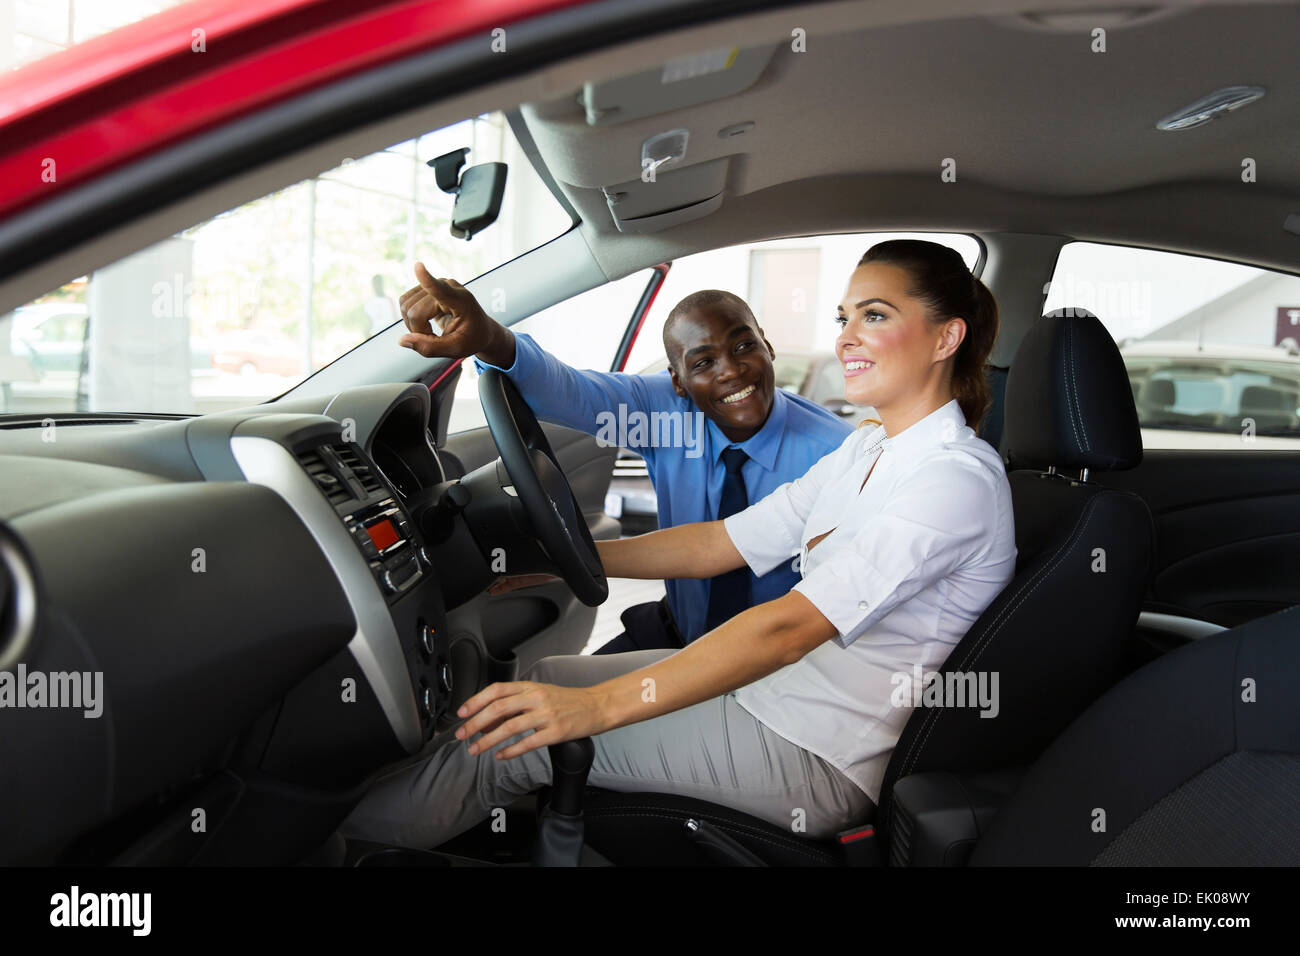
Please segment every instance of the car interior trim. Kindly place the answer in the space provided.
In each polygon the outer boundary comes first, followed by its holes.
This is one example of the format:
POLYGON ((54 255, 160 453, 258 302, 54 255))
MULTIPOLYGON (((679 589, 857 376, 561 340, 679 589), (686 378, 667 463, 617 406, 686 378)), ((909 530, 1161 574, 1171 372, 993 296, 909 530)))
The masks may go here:
POLYGON ((1224 626, 1207 621, 1179 615, 1145 611, 1139 613, 1137 628, 1142 629, 1153 630, 1172 634, 1189 640, 1198 640, 1228 630, 1224 626))

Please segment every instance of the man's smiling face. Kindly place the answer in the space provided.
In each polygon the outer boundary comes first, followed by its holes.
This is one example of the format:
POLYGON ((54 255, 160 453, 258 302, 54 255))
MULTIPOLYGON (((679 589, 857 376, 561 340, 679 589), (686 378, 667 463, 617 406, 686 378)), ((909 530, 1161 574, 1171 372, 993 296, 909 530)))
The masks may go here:
POLYGON ((774 351, 763 335, 751 313, 724 302, 691 309, 677 316, 666 334, 673 386, 678 395, 689 398, 733 442, 743 442, 761 429, 770 414, 774 398, 775 378, 772 362, 774 351))

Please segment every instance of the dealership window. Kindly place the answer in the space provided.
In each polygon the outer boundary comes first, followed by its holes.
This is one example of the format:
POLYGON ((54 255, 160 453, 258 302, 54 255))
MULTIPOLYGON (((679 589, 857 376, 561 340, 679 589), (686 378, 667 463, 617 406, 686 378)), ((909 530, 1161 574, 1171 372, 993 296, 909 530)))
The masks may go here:
POLYGON ((1045 309, 1084 308, 1097 316, 1120 346, 1147 448, 1300 449, 1300 277, 1241 264, 1163 251, 1077 242, 1063 246, 1046 298, 1045 309))
POLYGON ((749 252, 747 302, 756 316, 762 316, 763 326, 770 339, 774 336, 781 340, 798 340, 809 316, 811 290, 807 277, 819 275, 821 248, 814 246, 810 248, 753 248, 749 252))
MULTIPOLYGON (((623 335, 652 274, 652 270, 644 269, 618 280, 597 287, 526 318, 510 326, 513 332, 529 334, 541 347, 573 368, 609 371, 623 335)), ((452 434, 486 425, 477 393, 478 373, 472 360, 461 365, 461 376, 456 387, 448 431, 452 434)))
POLYGON ((0 318, 0 412, 128 411, 200 414, 257 403, 282 393, 310 374, 399 320, 396 300, 415 281, 410 264, 419 258, 435 273, 468 281, 562 234, 572 223, 517 144, 502 113, 485 114, 343 163, 338 167, 214 217, 63 286, 0 318), (427 160, 462 146, 470 147, 469 163, 506 162, 510 172, 499 219, 468 242, 450 236, 453 197, 439 190, 427 160), (55 329, 54 313, 76 313, 86 331, 82 342, 72 342, 66 329, 55 329))
POLYGON ((131 23, 144 19, 188 0, 0 0, 0 68, 15 68, 131 23))

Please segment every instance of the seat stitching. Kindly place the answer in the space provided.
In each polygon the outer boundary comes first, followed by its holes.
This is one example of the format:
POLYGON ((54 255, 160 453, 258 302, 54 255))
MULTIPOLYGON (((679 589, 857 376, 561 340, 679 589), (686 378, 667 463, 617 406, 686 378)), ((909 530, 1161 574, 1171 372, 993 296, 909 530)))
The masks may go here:
MULTIPOLYGON (((1083 437, 1082 450, 1091 451, 1090 444, 1088 440, 1077 387, 1077 375, 1075 367, 1073 340, 1074 336, 1073 329, 1073 323, 1066 321, 1070 379, 1074 395, 1074 405, 1072 414, 1078 418, 1078 430, 1082 431, 1083 437)), ((1076 440, 1079 433, 1076 432, 1076 440)))
POLYGON ((1067 377, 1065 396, 1067 411, 1077 447, 1081 450, 1082 446, 1076 422, 1075 410, 1072 400, 1072 386, 1074 377, 1071 326, 1066 319, 1064 323, 1064 344, 1066 361, 1065 366, 1067 377))
MULTIPOLYGON (((1029 594, 1052 570, 1052 566, 1046 566, 1036 572, 1033 578, 1024 582, 1018 592, 1004 605, 986 631, 986 637, 977 639, 981 642, 989 639, 1001 630, 1007 620, 1027 597, 1026 588, 1029 594)), ((923 739, 919 736, 912 741, 899 771, 906 771, 911 767, 911 756, 917 746, 923 743, 923 739)), ((923 718, 923 725, 937 718, 938 712, 930 709, 923 718)), ((965 666, 977 648, 978 643, 976 648, 971 648, 964 659, 958 663, 958 669, 965 666)))
MULTIPOLYGON (((1101 498, 1107 496, 1106 491, 1093 496, 1089 502, 1072 538, 1061 550, 1053 564, 1046 569, 1046 573, 1039 578, 1034 584, 1033 590, 1037 589, 1046 578, 1055 572, 1058 565, 1063 562, 1066 556, 1072 553, 1081 539, 1085 534, 1097 509, 1097 504, 1101 498)), ((975 656, 971 661, 972 665, 978 663, 979 658, 992 640, 993 634, 979 640, 974 648, 975 656)), ((1017 608, 1032 595, 1032 591, 1016 604, 1017 608)))
MULTIPOLYGON (((1093 496, 1088 504, 1082 521, 1078 522, 1070 541, 1059 551, 1056 559, 1037 574, 1032 582, 1027 582, 1021 593, 1008 604, 999 618, 986 634, 977 640, 976 644, 959 664, 957 669, 964 669, 970 664, 976 663, 983 650, 1001 630, 1009 618, 1037 589, 1073 549, 1089 524, 1096 509, 1096 503, 1106 492, 1093 496)), ((922 732, 912 743, 904 757, 900 775, 910 770, 914 763, 913 756, 924 744, 937 722, 947 708, 929 708, 923 719, 922 732)))
MULTIPOLYGON (((958 664, 958 669, 966 669, 977 662, 982 653, 1001 630, 1010 617, 1039 587, 1074 548, 1089 524, 1094 513, 1099 494, 1088 503, 1083 520, 1078 523, 1070 541, 1058 553, 1057 558, 1037 575, 1031 586, 1006 607, 1007 613, 1000 616, 999 622, 979 639, 968 655, 958 664)), ((903 769, 908 770, 912 764, 912 756, 925 742, 946 708, 935 708, 928 711, 923 720, 923 734, 906 755, 903 769)))

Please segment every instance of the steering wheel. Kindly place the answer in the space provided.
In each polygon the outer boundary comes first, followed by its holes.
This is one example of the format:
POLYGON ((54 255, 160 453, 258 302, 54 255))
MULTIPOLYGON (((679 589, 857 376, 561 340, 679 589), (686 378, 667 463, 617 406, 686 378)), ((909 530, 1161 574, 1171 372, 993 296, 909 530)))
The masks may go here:
POLYGON ((27 656, 36 634, 40 609, 43 604, 41 584, 36 574, 33 559, 27 547, 7 523, 0 521, 0 670, 10 670, 27 656))
POLYGON ((579 504, 535 416, 512 381, 498 370, 489 368, 481 373, 478 385, 480 398, 488 426, 534 537, 553 562, 562 578, 583 604, 594 607, 604 602, 608 595, 608 585, 600 558, 579 504))

